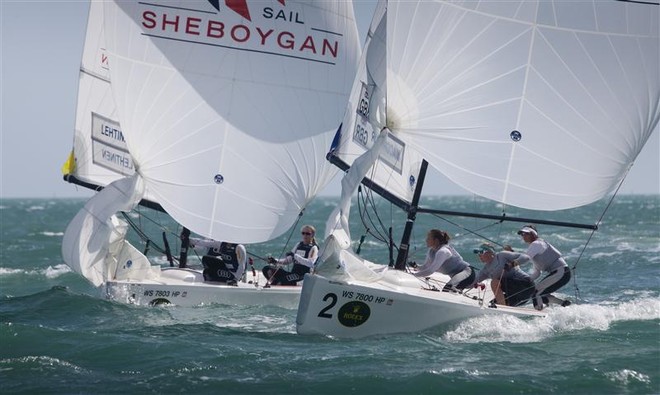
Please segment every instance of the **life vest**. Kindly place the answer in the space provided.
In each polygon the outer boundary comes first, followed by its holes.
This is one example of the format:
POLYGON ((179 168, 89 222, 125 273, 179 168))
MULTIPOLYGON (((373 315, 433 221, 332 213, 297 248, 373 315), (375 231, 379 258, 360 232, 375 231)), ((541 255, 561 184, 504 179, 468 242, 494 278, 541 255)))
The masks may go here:
POLYGON ((451 253, 451 257, 446 260, 439 269, 438 272, 444 274, 448 275, 452 277, 468 268, 469 266, 462 258, 459 253, 454 250, 451 246, 446 245, 440 248, 447 248, 451 253))
POLYGON ((313 243, 309 244, 302 243, 304 242, 299 242, 295 248, 295 253, 304 257, 305 258, 309 258, 310 253, 312 249, 317 244, 313 243))
POLYGON ((544 240, 543 241, 547 247, 543 252, 536 255, 532 258, 535 264, 544 271, 550 271, 555 270, 563 266, 567 266, 561 257, 561 253, 553 246, 549 243, 544 240))
POLYGON ((239 266, 239 261, 236 250, 237 248, 237 244, 222 242, 219 248, 209 248, 209 249, 206 255, 219 258, 224 262, 228 269, 235 273, 239 266))

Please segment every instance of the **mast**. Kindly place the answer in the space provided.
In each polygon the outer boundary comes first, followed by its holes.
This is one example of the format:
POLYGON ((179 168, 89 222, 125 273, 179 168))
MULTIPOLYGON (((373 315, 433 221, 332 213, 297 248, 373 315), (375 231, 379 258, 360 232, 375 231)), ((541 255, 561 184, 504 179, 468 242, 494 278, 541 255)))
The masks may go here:
POLYGON ((187 268, 187 255, 190 242, 189 236, 190 236, 191 231, 184 226, 181 233, 181 244, 179 262, 179 268, 187 268))
POLYGON ((409 242, 417 212, 423 186, 428 165, 427 161, 423 159, 420 169, 416 186, 410 208, 408 210, 408 216, 402 237, 396 262, 394 267, 398 270, 404 270, 408 255, 409 249, 409 242))

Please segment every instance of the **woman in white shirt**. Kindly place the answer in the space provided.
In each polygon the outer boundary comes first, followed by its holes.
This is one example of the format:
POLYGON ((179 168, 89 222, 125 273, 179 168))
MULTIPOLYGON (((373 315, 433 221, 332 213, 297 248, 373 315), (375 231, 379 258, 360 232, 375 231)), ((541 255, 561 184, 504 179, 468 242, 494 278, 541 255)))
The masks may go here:
POLYGON ((461 256, 453 247, 449 245, 450 236, 444 231, 437 229, 431 229, 428 233, 426 239, 427 248, 429 247, 424 264, 418 267, 416 272, 412 274, 418 277, 426 277, 435 272, 445 274, 451 277, 443 289, 443 291, 456 290, 460 290, 471 286, 475 278, 475 271, 461 256))

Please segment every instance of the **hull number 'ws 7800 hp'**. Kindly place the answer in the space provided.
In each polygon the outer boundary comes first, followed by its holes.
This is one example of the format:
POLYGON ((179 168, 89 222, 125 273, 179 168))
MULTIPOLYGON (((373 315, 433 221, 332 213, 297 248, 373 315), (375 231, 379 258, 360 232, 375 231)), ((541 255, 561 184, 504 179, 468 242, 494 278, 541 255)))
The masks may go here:
MULTIPOLYGON (((366 322, 369 318, 371 313, 371 309, 367 303, 374 303, 379 304, 387 302, 386 305, 392 305, 392 300, 372 295, 349 291, 344 291, 341 298, 352 299, 341 306, 336 313, 337 319, 343 326, 350 327, 356 327, 366 322)), ((323 301, 328 303, 318 312, 318 317, 331 319, 333 318, 334 308, 337 304, 338 300, 337 294, 333 293, 328 293, 323 297, 323 301)))

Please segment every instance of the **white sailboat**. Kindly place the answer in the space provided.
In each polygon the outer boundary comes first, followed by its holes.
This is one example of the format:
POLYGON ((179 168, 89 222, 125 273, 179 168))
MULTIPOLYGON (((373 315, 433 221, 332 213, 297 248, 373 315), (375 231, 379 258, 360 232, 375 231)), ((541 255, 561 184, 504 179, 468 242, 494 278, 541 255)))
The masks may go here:
POLYGON ((66 228, 62 249, 65 262, 115 300, 143 305, 165 302, 181 305, 196 305, 204 303, 264 304, 295 308, 301 287, 268 287, 266 279, 250 269, 235 286, 204 281, 202 270, 186 267, 185 242, 178 266, 165 267, 150 259, 127 241, 128 222, 116 214, 131 211, 139 203, 165 212, 182 227, 208 239, 246 244, 272 240, 288 230, 315 195, 328 183, 336 171, 323 157, 345 109, 358 61, 360 46, 351 2, 303 2, 281 0, 260 2, 175 1, 154 2, 122 1, 91 3, 80 77, 74 148, 64 168, 65 180, 99 190, 66 228))
MULTIPOLYGON (((429 284, 446 284, 448 277, 435 273, 429 283, 405 272, 410 232, 417 214, 444 212, 418 206, 428 164, 463 188, 505 206, 544 211, 567 209, 593 203, 610 193, 622 180, 660 119, 660 8, 657 1, 554 2, 550 1, 452 1, 380 2, 375 14, 343 124, 330 153, 331 160, 347 172, 342 181, 342 201, 328 220, 325 245, 314 275, 306 275, 297 317, 297 333, 352 337, 416 331, 484 314, 541 315, 530 307, 488 306, 493 294, 440 292, 429 284), (352 251, 348 220, 351 197, 361 182, 408 213, 396 262, 386 266, 365 260, 352 251)), ((532 219, 497 216, 481 217, 524 222, 532 219)), ((595 229, 596 225, 562 224, 595 229)))

